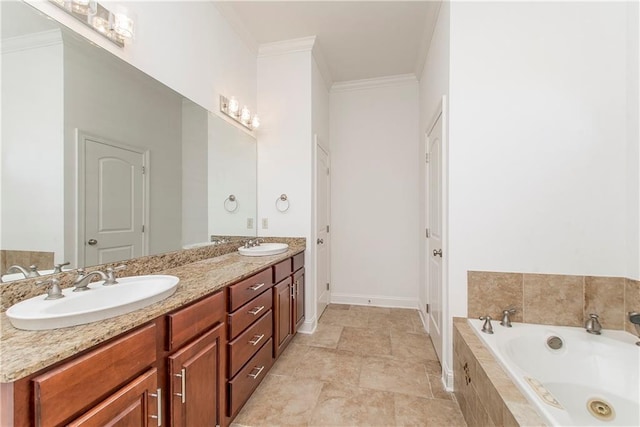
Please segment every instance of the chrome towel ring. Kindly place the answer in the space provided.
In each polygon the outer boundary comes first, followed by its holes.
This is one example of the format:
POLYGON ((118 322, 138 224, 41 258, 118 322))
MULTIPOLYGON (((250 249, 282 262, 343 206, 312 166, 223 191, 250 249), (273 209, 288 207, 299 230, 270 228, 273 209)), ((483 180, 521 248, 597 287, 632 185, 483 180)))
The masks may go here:
POLYGON ((276 204, 276 209, 280 212, 286 212, 289 208, 290 207, 290 203, 286 194, 282 194, 276 199, 275 206, 276 204))
POLYGON ((231 213, 236 211, 238 207, 238 203, 237 199, 235 195, 231 194, 225 199, 224 204, 224 208, 226 211, 231 213))

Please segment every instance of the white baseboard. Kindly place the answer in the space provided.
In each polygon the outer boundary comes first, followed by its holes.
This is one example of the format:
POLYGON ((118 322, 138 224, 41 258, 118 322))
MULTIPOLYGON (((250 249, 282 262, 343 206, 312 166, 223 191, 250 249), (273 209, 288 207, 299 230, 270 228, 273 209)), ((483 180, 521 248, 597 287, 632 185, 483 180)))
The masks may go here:
POLYGON ((449 368, 446 364, 447 363, 441 363, 442 369, 442 381, 445 388, 447 392, 453 392, 454 390, 454 379, 453 370, 449 368))
POLYGON ((429 332, 428 327, 428 322, 426 317, 422 310, 419 309, 418 311, 424 329, 427 333, 429 332))
POLYGON ((331 292, 331 303, 382 307, 397 308, 405 308, 418 309, 418 300, 415 298, 391 297, 385 296, 376 296, 353 294, 346 294, 331 292))
POLYGON ((313 334, 315 331, 317 327, 317 320, 315 317, 312 319, 306 319, 297 331, 297 332, 305 334, 313 334))

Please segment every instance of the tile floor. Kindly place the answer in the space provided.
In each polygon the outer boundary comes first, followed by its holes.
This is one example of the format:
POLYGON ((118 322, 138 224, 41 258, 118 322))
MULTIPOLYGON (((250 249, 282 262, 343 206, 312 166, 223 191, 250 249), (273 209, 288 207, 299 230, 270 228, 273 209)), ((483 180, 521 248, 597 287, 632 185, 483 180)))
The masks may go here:
POLYGON ((467 426, 452 393, 447 393, 441 385, 440 374, 441 368, 428 335, 424 331, 418 314, 415 310, 339 305, 331 304, 321 318, 316 332, 312 335, 298 334, 283 353, 234 421, 233 427, 289 425, 304 426, 467 426))

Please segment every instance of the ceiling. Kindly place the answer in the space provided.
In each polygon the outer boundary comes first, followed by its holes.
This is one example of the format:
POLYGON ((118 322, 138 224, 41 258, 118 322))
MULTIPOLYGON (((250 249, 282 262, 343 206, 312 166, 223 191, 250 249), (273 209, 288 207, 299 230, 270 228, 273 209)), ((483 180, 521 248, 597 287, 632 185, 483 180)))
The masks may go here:
POLYGON ((314 36, 325 61, 333 82, 340 82, 376 78, 404 74, 419 74, 422 69, 440 5, 440 1, 428 1, 223 1, 215 2, 217 7, 247 44, 254 49, 262 44, 314 36))

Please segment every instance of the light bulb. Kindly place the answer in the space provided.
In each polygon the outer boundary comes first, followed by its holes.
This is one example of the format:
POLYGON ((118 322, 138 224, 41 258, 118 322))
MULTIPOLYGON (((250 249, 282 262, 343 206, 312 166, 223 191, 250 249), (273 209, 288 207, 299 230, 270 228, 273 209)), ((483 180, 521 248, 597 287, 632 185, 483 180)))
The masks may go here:
POLYGON ((235 97, 231 97, 231 98, 228 103, 228 109, 230 113, 237 116, 239 109, 239 103, 235 97))
POLYGON ((75 13, 83 15, 87 15, 94 14, 96 10, 96 2, 93 0, 71 0, 71 10, 75 13))
POLYGON ((111 25, 108 18, 106 19, 103 17, 99 16, 95 16, 93 19, 92 23, 94 28, 98 31, 103 34, 108 34, 111 29, 111 25))
POLYGON ((260 119, 258 115, 254 115, 251 121, 251 125, 252 129, 257 129, 260 125, 260 119))
POLYGON ((251 113, 249 109, 245 106, 243 106, 243 107, 240 114, 240 118, 243 123, 248 123, 251 117, 251 113))
POLYGON ((116 33, 122 37, 126 39, 133 39, 134 35, 134 23, 133 19, 128 16, 125 12, 116 12, 113 14, 114 18, 114 24, 113 28, 116 33))

